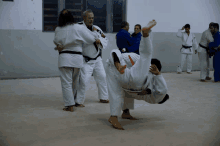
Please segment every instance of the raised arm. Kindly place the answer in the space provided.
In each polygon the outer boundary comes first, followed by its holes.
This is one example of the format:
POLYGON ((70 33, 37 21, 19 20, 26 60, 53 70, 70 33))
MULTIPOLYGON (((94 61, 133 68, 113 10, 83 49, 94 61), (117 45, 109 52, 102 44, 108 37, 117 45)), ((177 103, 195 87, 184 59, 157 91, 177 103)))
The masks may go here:
POLYGON ((79 39, 80 40, 85 44, 91 44, 95 43, 97 38, 98 38, 98 35, 94 32, 91 31, 84 26, 81 26, 77 24, 74 25, 78 25, 77 30, 78 28, 77 32, 76 36, 77 34, 79 39))
POLYGON ((184 25, 181 30, 180 28, 177 33, 177 37, 182 38, 183 37, 182 30, 184 30, 184 25))

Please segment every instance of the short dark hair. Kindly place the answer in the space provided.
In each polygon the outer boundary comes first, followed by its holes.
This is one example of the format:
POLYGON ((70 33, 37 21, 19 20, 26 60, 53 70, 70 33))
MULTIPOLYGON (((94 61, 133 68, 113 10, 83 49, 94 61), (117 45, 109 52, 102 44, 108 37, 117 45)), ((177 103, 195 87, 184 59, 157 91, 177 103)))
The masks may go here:
POLYGON ((212 22, 208 25, 213 26, 214 22, 212 22))
POLYGON ((136 24, 135 26, 139 26, 140 30, 141 29, 141 25, 140 24, 136 24))
POLYGON ((71 13, 71 12, 66 9, 63 9, 60 13, 59 15, 58 24, 59 27, 63 27, 67 25, 73 24, 74 22, 74 18, 71 13))
POLYGON ((151 64, 155 64, 157 67, 160 72, 162 68, 161 62, 157 59, 156 58, 152 58, 151 60, 151 64))
POLYGON ((186 23, 185 28, 190 28, 190 26, 191 25, 187 24, 186 23))
POLYGON ((123 28, 127 26, 128 24, 128 22, 126 21, 122 21, 121 24, 121 28, 123 28))
POLYGON ((218 23, 214 23, 213 26, 215 28, 219 29, 219 24, 218 23))

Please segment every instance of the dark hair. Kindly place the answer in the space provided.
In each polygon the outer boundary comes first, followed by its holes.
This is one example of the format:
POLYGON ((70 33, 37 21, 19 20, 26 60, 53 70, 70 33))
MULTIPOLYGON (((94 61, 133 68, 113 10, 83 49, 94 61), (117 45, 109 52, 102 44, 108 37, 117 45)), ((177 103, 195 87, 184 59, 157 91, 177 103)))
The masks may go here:
POLYGON ((185 28, 190 28, 190 26, 191 25, 187 24, 186 23, 185 28))
POLYGON ((159 60, 155 58, 152 58, 151 60, 151 64, 155 64, 157 67, 160 72, 162 68, 162 66, 159 60))
POLYGON ((208 25, 213 26, 214 22, 212 22, 208 25))
POLYGON ((121 28, 123 28, 127 26, 128 24, 128 22, 126 21, 122 21, 121 24, 121 28))
POLYGON ((215 28, 219 29, 219 24, 218 23, 214 23, 213 26, 215 28))
POLYGON ((63 9, 60 13, 58 21, 58 25, 59 27, 63 27, 67 25, 73 24, 74 23, 74 19, 71 13, 71 12, 66 9, 63 9))
POLYGON ((141 25, 140 24, 136 24, 135 26, 139 26, 140 30, 141 29, 141 25))

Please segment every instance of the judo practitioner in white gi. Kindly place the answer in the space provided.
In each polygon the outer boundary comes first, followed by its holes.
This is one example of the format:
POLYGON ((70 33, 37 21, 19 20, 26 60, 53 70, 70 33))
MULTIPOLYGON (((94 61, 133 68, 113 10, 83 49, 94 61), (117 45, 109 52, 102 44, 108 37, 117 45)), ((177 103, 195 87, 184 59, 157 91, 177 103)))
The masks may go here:
POLYGON ((80 68, 84 67, 83 66, 82 45, 83 44, 92 44, 96 41, 97 43, 96 38, 98 38, 97 32, 93 32, 87 29, 85 26, 77 24, 73 24, 74 20, 73 16, 72 15, 68 10, 64 9, 65 10, 62 10, 59 16, 59 24, 55 31, 55 33, 54 44, 57 45, 57 50, 59 50, 58 67, 59 67, 62 90, 64 103, 65 103, 65 108, 62 110, 74 112, 73 111, 73 106, 75 105, 74 96, 76 92, 76 88, 79 81, 79 74, 80 68), (60 49, 63 48, 65 49, 60 49))
POLYGON ((92 44, 83 44, 83 55, 86 62, 83 68, 81 68, 80 73, 80 81, 79 86, 77 89, 76 102, 78 107, 79 106, 84 107, 83 102, 84 104, 85 98, 85 93, 87 86, 90 82, 90 78, 93 73, 93 75, 95 80, 98 88, 98 97, 101 103, 107 103, 109 102, 108 97, 108 92, 106 79, 106 75, 101 56, 101 49, 106 49, 108 42, 108 40, 99 26, 93 25, 94 17, 94 13, 90 10, 88 10, 83 13, 83 22, 77 23, 86 27, 92 31, 93 28, 98 30, 97 31, 99 32, 99 36, 100 44, 96 45, 96 43, 92 44))
POLYGON ((108 89, 110 104, 110 109, 111 115, 108 121, 112 124, 114 128, 124 130, 118 121, 117 117, 120 113, 122 108, 123 111, 122 118, 126 119, 137 120, 129 114, 129 109, 134 109, 134 99, 143 100, 149 103, 155 104, 158 103, 160 104, 164 102, 169 98, 167 94, 167 86, 165 81, 163 77, 158 70, 158 68, 153 63, 150 69, 152 54, 152 43, 148 34, 151 28, 156 25, 156 20, 152 20, 147 26, 142 29, 143 36, 140 43, 140 56, 134 53, 125 53, 121 54, 121 52, 117 49, 115 49, 111 52, 109 60, 107 60, 108 66, 107 64, 106 71, 107 77, 108 89), (125 63, 130 61, 128 61, 129 56, 127 55, 131 55, 130 59, 133 66, 129 68, 129 63, 125 63))
MULTIPOLYGON (((191 73, 192 67, 192 57, 193 51, 192 46, 196 51, 198 47, 198 43, 197 43, 195 35, 192 33, 190 33, 190 26, 191 25, 187 24, 186 25, 182 27, 183 28, 178 30, 177 37, 178 37, 182 39, 182 46, 180 50, 181 52, 181 62, 179 67, 178 65, 177 72, 179 75, 182 71, 185 61, 187 62, 187 73, 189 74, 193 74, 191 73), (185 32, 182 32, 182 30, 184 30, 185 28, 185 32)), ((195 53, 196 55, 196 52, 195 53)))
POLYGON ((198 55, 200 63, 200 81, 205 82, 205 80, 210 80, 213 79, 209 77, 210 72, 209 65, 210 67, 209 53, 208 55, 209 46, 209 42, 213 42, 214 40, 212 34, 213 32, 214 34, 214 29, 213 24, 214 24, 213 22, 209 24, 209 29, 208 29, 202 33, 202 35, 199 45, 198 50, 196 52, 198 51, 198 55))

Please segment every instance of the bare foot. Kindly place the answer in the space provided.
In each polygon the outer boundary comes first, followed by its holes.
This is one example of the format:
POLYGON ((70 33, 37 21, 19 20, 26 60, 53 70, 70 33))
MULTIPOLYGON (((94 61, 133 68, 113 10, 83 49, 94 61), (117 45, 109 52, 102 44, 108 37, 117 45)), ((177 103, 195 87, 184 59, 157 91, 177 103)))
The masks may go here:
POLYGON ((149 32, 151 29, 152 28, 158 23, 154 20, 153 20, 149 22, 147 26, 142 28, 143 33, 149 33, 149 32))
POLYGON ((206 80, 211 80, 213 78, 209 77, 206 77, 206 80))
POLYGON ((118 121, 117 117, 113 117, 111 116, 108 121, 110 122, 115 129, 124 130, 124 129, 118 121))
POLYGON ((129 114, 124 114, 123 112, 122 117, 122 119, 126 119, 135 120, 139 120, 133 117, 129 114))

